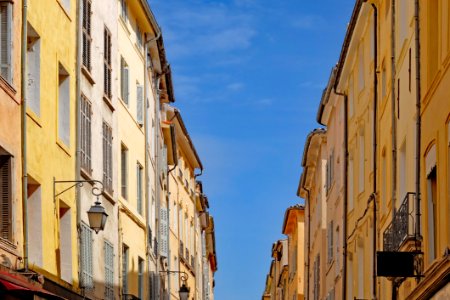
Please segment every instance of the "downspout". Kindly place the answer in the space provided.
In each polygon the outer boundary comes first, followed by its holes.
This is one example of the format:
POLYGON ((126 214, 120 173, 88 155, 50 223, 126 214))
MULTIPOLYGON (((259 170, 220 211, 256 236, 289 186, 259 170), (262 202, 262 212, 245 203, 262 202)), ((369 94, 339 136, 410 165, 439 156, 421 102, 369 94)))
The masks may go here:
POLYGON ((416 53, 415 57, 416 69, 416 172, 415 176, 416 194, 416 204, 415 202, 416 210, 415 237, 416 243, 416 250, 419 250, 420 246, 419 242, 423 239, 422 238, 420 230, 421 226, 420 221, 421 214, 420 205, 420 199, 421 195, 420 188, 420 171, 421 163, 420 165, 421 145, 421 86, 420 43, 420 34, 419 5, 419 0, 415 0, 415 13, 414 17, 415 21, 415 47, 416 53))
MULTIPOLYGON (((151 249, 150 251, 151 243, 151 239, 149 239, 150 218, 149 191, 149 178, 148 174, 149 170, 149 162, 148 155, 149 157, 148 126, 148 94, 147 88, 148 80, 148 44, 144 43, 144 80, 144 123, 145 145, 145 188, 144 195, 145 203, 146 225, 146 233, 147 241, 146 245, 147 266, 148 274, 150 274, 150 265, 151 249)), ((149 277, 149 288, 151 282, 149 277)))
POLYGON ((395 109, 396 111, 395 98, 395 79, 396 75, 395 62, 395 0, 392 0, 391 5, 391 109, 392 143, 392 180, 391 178, 392 184, 391 206, 392 208, 392 221, 394 226, 394 217, 396 210, 395 203, 396 205, 396 195, 397 183, 396 179, 397 169, 397 135, 396 116, 395 109))
POLYGON ((374 15, 373 29, 374 43, 374 61, 373 84, 374 88, 373 109, 373 177, 373 215, 373 264, 372 268, 373 274, 372 291, 373 293, 372 298, 377 299, 376 285, 377 283, 376 262, 377 240, 377 172, 376 174, 377 168, 377 110, 378 88, 378 80, 377 76, 378 68, 378 38, 377 34, 378 24, 378 11, 376 6, 373 2, 371 5, 373 9, 374 15))
MULTIPOLYGON (((81 62, 82 60, 81 55, 81 51, 80 42, 82 38, 81 22, 80 19, 82 15, 82 5, 81 1, 77 1, 76 20, 76 89, 75 112, 76 123, 75 130, 76 137, 75 168, 75 180, 80 180, 80 171, 81 167, 80 154, 81 150, 80 139, 80 124, 81 126, 80 118, 79 109, 81 93, 81 62)), ((81 198, 80 189, 79 185, 76 185, 75 191, 76 207, 77 205, 76 215, 77 241, 78 249, 82 249, 81 240, 81 198)), ((77 256, 78 262, 78 266, 81 266, 82 260, 82 253, 79 251, 77 256)), ((81 278, 81 268, 79 268, 78 273, 79 278, 81 278)))
POLYGON ((344 93, 340 93, 336 91, 336 85, 335 88, 335 94, 344 97, 344 167, 344 192, 343 215, 343 254, 342 281, 342 299, 347 299, 347 286, 346 282, 347 278, 347 222, 348 198, 348 159, 349 155, 348 148, 348 96, 344 93))
MULTIPOLYGON (((154 179, 155 181, 155 217, 155 235, 158 242, 160 241, 159 219, 160 219, 159 212, 160 214, 160 179, 161 175, 160 162, 160 97, 159 86, 160 78, 157 76, 155 84, 156 95, 155 108, 155 123, 154 134, 155 142, 154 146, 155 156, 156 175, 154 179)), ((157 280, 156 281, 156 291, 157 299, 161 299, 160 294, 160 285, 159 264, 160 262, 159 249, 155 249, 156 251, 156 270, 155 272, 157 280)))
MULTIPOLYGON (((178 164, 177 154, 176 147, 175 128, 174 124, 170 124, 170 129, 172 148, 172 153, 174 161, 174 166, 167 171, 167 197, 166 201, 167 213, 167 223, 169 229, 170 227, 170 191, 169 187, 170 179, 171 172, 175 170, 178 164)), ((170 240, 170 228, 167 232, 168 252, 167 263, 168 261, 168 269, 171 270, 171 263, 170 240)), ((169 273, 167 277, 168 286, 168 290, 169 300, 171 297, 171 282, 170 275, 169 273)))
MULTIPOLYGON (((395 40, 395 22, 396 18, 395 13, 395 8, 396 2, 393 0, 391 2, 391 117, 392 139, 392 168, 391 179, 392 185, 391 204, 392 224, 394 233, 396 229, 395 227, 396 199, 397 179, 396 181, 397 167, 397 133, 395 105, 395 78, 396 74, 395 63, 395 51, 396 47, 395 40)), ((397 300, 397 293, 398 285, 395 279, 392 282, 392 300, 397 300)), ((394 235, 392 235, 392 244, 394 241, 394 235)))
POLYGON ((23 260, 25 272, 28 272, 28 254, 29 250, 28 239, 28 195, 27 184, 28 186, 27 167, 27 117, 26 113, 27 107, 27 100, 26 102, 27 94, 26 84, 27 78, 26 69, 27 59, 26 61, 27 47, 27 0, 22 0, 22 33, 21 37, 22 41, 21 54, 21 95, 22 99, 21 108, 21 154, 22 176, 22 206, 23 228, 23 260))
POLYGON ((307 270, 306 271, 306 299, 309 299, 309 294, 310 282, 309 277, 310 257, 310 231, 311 233, 310 226, 310 199, 310 190, 303 187, 303 189, 307 192, 308 210, 308 223, 307 242, 307 255, 308 255, 305 266, 307 270))

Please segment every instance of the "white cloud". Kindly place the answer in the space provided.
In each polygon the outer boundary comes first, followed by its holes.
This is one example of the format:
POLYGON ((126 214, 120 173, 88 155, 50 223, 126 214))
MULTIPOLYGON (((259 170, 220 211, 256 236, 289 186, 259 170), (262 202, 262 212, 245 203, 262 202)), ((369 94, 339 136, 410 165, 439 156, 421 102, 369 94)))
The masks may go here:
POLYGON ((326 23, 326 21, 323 17, 316 15, 302 15, 294 18, 290 21, 292 27, 299 29, 305 30, 309 30, 321 27, 326 23))
POLYGON ((227 84, 227 89, 233 91, 239 91, 243 89, 244 88, 244 84, 240 82, 234 82, 236 83, 232 83, 228 85, 227 84))

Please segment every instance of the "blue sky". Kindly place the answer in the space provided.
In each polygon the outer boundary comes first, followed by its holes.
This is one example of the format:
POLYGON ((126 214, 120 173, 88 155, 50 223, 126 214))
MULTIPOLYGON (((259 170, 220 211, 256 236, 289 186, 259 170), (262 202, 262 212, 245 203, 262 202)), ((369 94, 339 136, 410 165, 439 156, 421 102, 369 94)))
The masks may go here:
POLYGON ((201 179, 210 202, 210 209, 215 218, 218 265, 215 293, 216 300, 241 300, 261 299, 267 273, 269 269, 272 243, 282 238, 281 228, 286 208, 302 201, 295 197, 301 170, 301 157, 306 136, 317 124, 315 120, 318 104, 332 66, 337 62, 345 32, 354 3, 350 0, 329 0, 317 1, 295 0, 148 0, 162 30, 168 59, 172 67, 176 101, 205 168, 201 179))

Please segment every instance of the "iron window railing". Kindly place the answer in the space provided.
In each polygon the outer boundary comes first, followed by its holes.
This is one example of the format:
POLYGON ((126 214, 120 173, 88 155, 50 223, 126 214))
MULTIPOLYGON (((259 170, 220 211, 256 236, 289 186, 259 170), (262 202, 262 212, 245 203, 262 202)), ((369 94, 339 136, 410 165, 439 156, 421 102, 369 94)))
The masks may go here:
POLYGON ((415 237, 414 228, 415 217, 414 214, 415 194, 409 191, 405 196, 403 201, 399 208, 394 215, 393 222, 390 223, 386 229, 383 234, 383 247, 385 251, 398 251, 404 243, 406 241, 415 237))

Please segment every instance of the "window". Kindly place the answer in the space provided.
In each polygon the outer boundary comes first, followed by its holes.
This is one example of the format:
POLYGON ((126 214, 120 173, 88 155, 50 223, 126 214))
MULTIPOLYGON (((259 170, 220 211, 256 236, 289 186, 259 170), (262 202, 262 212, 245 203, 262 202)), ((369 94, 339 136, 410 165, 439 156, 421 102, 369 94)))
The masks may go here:
POLYGON ((326 164, 326 192, 328 196, 328 193, 331 188, 333 179, 334 165, 334 153, 332 150, 328 160, 326 164))
POLYGON ((358 291, 357 289, 358 297, 360 299, 364 298, 364 277, 369 274, 365 274, 364 257, 364 248, 362 245, 358 245, 357 250, 357 255, 358 265, 357 267, 358 271, 357 281, 357 285, 358 291))
POLYGON ((358 68, 358 91, 361 91, 364 87, 365 83, 364 78, 365 76, 364 71, 365 73, 364 66, 364 48, 364 40, 361 40, 361 41, 358 52, 359 61, 358 68))
POLYGON ((428 252, 428 262, 430 263, 437 257, 438 251, 437 246, 438 242, 437 229, 437 196, 438 198, 437 189, 437 185, 438 181, 437 177, 436 156, 436 148, 434 145, 429 151, 426 157, 426 161, 425 163, 426 167, 427 181, 427 210, 428 252))
POLYGON ((92 239, 93 239, 92 235, 92 231, 89 226, 82 222, 81 225, 81 254, 80 252, 81 258, 81 286, 85 288, 94 288, 93 271, 93 258, 92 256, 93 252, 92 239))
POLYGON ((331 263, 333 260, 334 249, 333 242, 334 231, 333 226, 333 221, 331 221, 328 227, 327 234, 327 243, 328 259, 328 263, 331 263))
POLYGON ((112 128, 105 122, 103 122, 103 130, 102 134, 103 144, 103 183, 106 191, 111 194, 113 193, 112 184, 112 128))
POLYGON ((399 180, 399 198, 398 200, 400 204, 406 195, 406 179, 408 172, 408 166, 406 162, 406 144, 407 146, 406 140, 401 146, 399 150, 399 180))
POLYGON ((104 249, 105 271, 105 299, 110 300, 114 300, 114 250, 113 245, 109 242, 105 240, 104 243, 104 249))
POLYGON ((1 2, 0 5, 0 74, 7 82, 12 83, 12 63, 11 52, 13 48, 12 41, 12 3, 1 2))
POLYGON ((136 104, 137 104, 136 112, 137 116, 137 121, 140 126, 142 126, 144 122, 143 118, 144 104, 143 86, 138 83, 137 84, 136 88, 137 90, 137 100, 136 104))
POLYGON ((123 57, 121 59, 121 97, 122 101, 126 103, 128 106, 129 88, 129 69, 127 64, 123 57))
POLYGON ((349 80, 348 91, 348 105, 349 115, 350 119, 353 115, 354 113, 354 83, 353 76, 351 76, 349 80))
POLYGON ((129 253, 129 248, 127 245, 123 244, 122 249, 122 294, 128 294, 128 271, 129 253))
POLYGON ((121 6, 121 16, 125 22, 126 21, 128 20, 128 13, 127 0, 120 0, 121 6))
POLYGON ((66 146, 70 146, 70 84, 70 78, 68 73, 64 67, 59 63, 59 77, 58 102, 58 137, 66 146))
POLYGON ((142 48, 143 44, 143 36, 141 28, 140 29, 139 25, 136 25, 136 35, 137 43, 140 48, 142 48))
POLYGON ((386 212, 387 204, 387 164, 386 153, 386 149, 382 149, 381 166, 381 212, 384 213, 386 212))
POLYGON ((137 162, 136 173, 137 193, 137 209, 138 213, 142 215, 143 211, 142 195, 143 191, 143 168, 141 164, 137 162))
POLYGON ((353 209, 354 201, 354 163, 352 158, 350 158, 348 168, 348 209, 351 210, 353 209))
POLYGON ((160 240, 159 247, 160 255, 163 257, 168 257, 168 212, 166 207, 161 207, 160 210, 160 225, 159 223, 160 229, 159 227, 160 233, 160 240))
POLYGON ((7 240, 12 241, 12 177, 12 157, 7 154, 0 154, 0 196, 1 204, 0 202, 1 211, 0 230, 1 238, 7 240))
POLYGON ((91 45, 92 41, 91 30, 91 13, 92 15, 91 6, 91 0, 83 0, 82 3, 82 43, 83 41, 82 48, 82 61, 83 65, 87 70, 91 71, 91 45))
MULTIPOLYGON (((59 246, 60 250, 59 255, 59 263, 58 267, 61 278, 67 282, 72 283, 72 253, 71 222, 72 224, 71 216, 71 212, 70 207, 63 202, 59 200, 59 246)), ((90 260, 92 263, 92 252, 89 254, 91 255, 90 260)), ((92 275, 92 266, 91 264, 90 274, 92 275)))
POLYGON ((315 300, 319 300, 320 298, 320 255, 318 255, 315 260, 314 262, 313 275, 314 280, 313 283, 313 299, 315 300))
POLYGON ((336 227, 335 238, 336 253, 335 258, 335 275, 338 276, 340 272, 340 242, 339 244, 340 238, 340 231, 339 226, 336 227))
POLYGON ((33 234, 28 235, 29 257, 29 263, 36 266, 43 267, 43 256, 42 252, 43 247, 42 222, 43 222, 42 205, 42 200, 41 185, 36 181, 28 174, 28 183, 27 187, 28 197, 27 201, 28 217, 28 223, 29 228, 33 228, 33 234))
POLYGON ((384 100, 385 96, 386 98, 387 86, 387 73, 385 63, 385 62, 383 59, 381 70, 381 100, 384 100))
POLYGON ((111 86, 112 76, 112 64, 111 49, 112 45, 111 40, 111 34, 109 30, 105 26, 104 33, 104 96, 111 100, 112 96, 112 90, 111 86))
POLYGON ((27 62, 26 60, 27 68, 27 105, 36 115, 40 116, 40 37, 28 22, 27 31, 27 62))
POLYGON ((350 252, 348 258, 348 276, 346 281, 347 287, 347 300, 354 300, 353 287, 353 258, 350 252))
POLYGON ((70 11, 70 0, 59 0, 62 6, 67 12, 70 11))
POLYGON ((364 129, 362 128, 359 133, 359 138, 358 143, 359 141, 359 169, 358 188, 358 192, 360 193, 364 191, 365 180, 364 175, 365 177, 365 146, 364 133, 364 129))
POLYGON ((399 5, 398 9, 399 13, 398 23, 399 21, 399 37, 399 51, 400 51, 404 41, 407 38, 409 25, 409 7, 408 2, 410 2, 410 0, 399 0, 398 5, 399 5))
POLYGON ((143 259, 139 257, 138 260, 138 298, 140 299, 144 299, 144 269, 145 269, 144 265, 144 261, 143 259))
POLYGON ((91 104, 87 98, 83 95, 81 95, 80 108, 80 134, 81 140, 80 138, 81 163, 81 167, 86 173, 90 174, 92 173, 91 164, 91 117, 92 113, 91 104))
POLYGON ((127 182, 128 184, 127 175, 128 175, 127 168, 128 163, 127 162, 128 150, 125 145, 122 144, 121 147, 121 196, 126 199, 127 197, 127 182))
POLYGON ((427 63, 425 64, 428 68, 427 77, 427 85, 430 86, 438 70, 439 58, 439 44, 440 40, 439 36, 440 32, 439 23, 439 1, 427 1, 427 59, 427 63))

